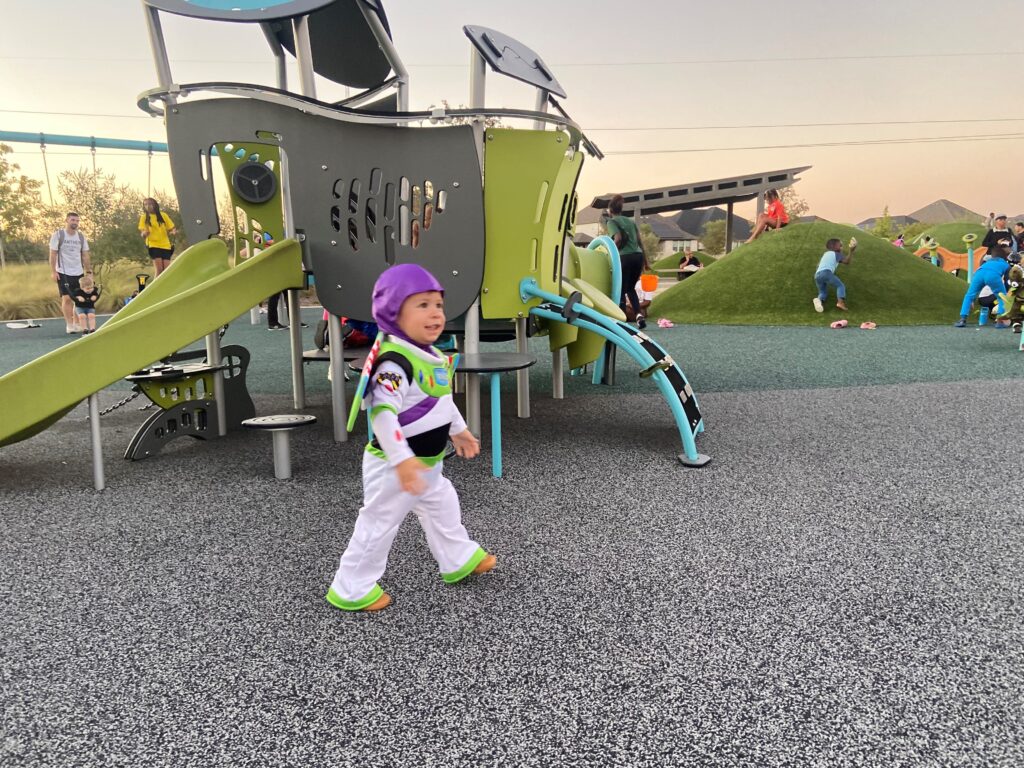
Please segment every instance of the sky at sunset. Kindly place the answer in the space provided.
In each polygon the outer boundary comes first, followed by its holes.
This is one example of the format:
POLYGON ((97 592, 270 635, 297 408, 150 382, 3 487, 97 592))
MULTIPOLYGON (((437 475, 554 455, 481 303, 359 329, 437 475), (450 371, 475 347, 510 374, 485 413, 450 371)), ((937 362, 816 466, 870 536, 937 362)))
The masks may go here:
MULTIPOLYGON (((470 24, 496 28, 538 51, 569 94, 563 106, 608 156, 586 160, 578 189, 583 203, 595 195, 811 164, 797 188, 815 214, 837 221, 857 221, 882 212, 907 213, 943 197, 979 212, 1023 213, 1024 104, 1017 85, 1024 60, 1024 39, 1010 31, 1024 29, 1024 6, 1019 0, 807 2, 691 2, 684 0, 625 3, 456 0, 383 0, 397 47, 411 73, 411 109, 421 109, 445 99, 453 105, 467 102, 469 46, 461 27, 470 24)), ((0 53, 0 130, 163 141, 163 124, 136 109, 136 95, 157 84, 140 1, 82 2, 39 0, 2 3, 4 45, 0 53)), ((258 28, 165 16, 164 27, 176 82, 223 80, 274 84, 273 60, 258 28)), ((123 182, 146 188, 146 155, 105 150, 96 162, 123 182)), ((488 78, 488 106, 533 108, 533 90, 493 75, 488 78)), ((47 152, 50 175, 91 164, 88 150, 53 146, 47 152)), ((44 178, 39 146, 18 144, 14 158, 31 177, 44 178)), ((153 161, 154 187, 172 189, 165 158, 153 161)), ((749 217, 752 203, 737 209, 749 217)), ((324 86, 321 97, 337 93, 324 86)))

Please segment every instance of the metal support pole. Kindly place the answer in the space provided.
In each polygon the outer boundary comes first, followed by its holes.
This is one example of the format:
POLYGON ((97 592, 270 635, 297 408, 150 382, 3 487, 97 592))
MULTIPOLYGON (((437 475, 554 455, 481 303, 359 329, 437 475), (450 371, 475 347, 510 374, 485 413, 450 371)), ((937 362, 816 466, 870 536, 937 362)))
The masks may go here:
POLYGON ((299 291, 292 289, 286 292, 289 317, 289 330, 292 354, 291 359, 293 394, 293 399, 295 410, 305 408, 304 371, 302 359, 301 316, 299 302, 299 291))
POLYGON ((398 82, 397 93, 397 110, 401 112, 408 111, 409 99, 409 74, 403 63, 399 54, 378 16, 370 7, 370 3, 362 2, 357 4, 374 34, 380 48, 395 74, 398 82))
MULTIPOLYGON (((538 112, 547 112, 549 100, 549 92, 545 89, 537 88, 536 100, 534 110, 538 112)), ((543 121, 535 120, 533 126, 534 130, 544 130, 546 125, 543 121)))
MULTIPOLYGON (((485 98, 486 62, 475 48, 471 48, 470 77, 470 108, 480 108, 484 106, 485 98)), ((466 422, 472 433, 479 435, 480 429, 480 388, 479 375, 469 373, 466 377, 466 422)), ((465 354, 479 354, 480 304, 478 296, 467 312, 465 318, 465 354)), ((481 119, 473 119, 472 126, 481 170, 483 174, 483 140, 484 126, 481 119)))
POLYGON ((564 373, 562 349, 552 350, 552 399, 564 399, 564 373))
MULTIPOLYGON (((151 47, 157 72, 158 82, 162 89, 167 90, 173 82, 168 56, 158 9, 151 6, 146 6, 146 18, 151 47)), ((175 100, 173 96, 166 96, 168 104, 173 104, 175 100)))
POLYGON ((105 481, 101 439, 99 399, 98 393, 94 393, 89 396, 88 401, 93 469, 94 487, 97 491, 105 490, 105 481))
POLYGON ((281 430, 272 430, 273 454, 273 459, 275 475, 276 479, 288 479, 292 478, 291 464, 290 441, 289 430, 279 429, 281 430))
POLYGON ((727 205, 726 232, 725 253, 727 254, 731 253, 733 240, 733 226, 734 222, 733 207, 734 203, 730 201, 727 205))
POLYGON ((315 98, 316 94, 315 82, 310 40, 309 34, 308 15, 293 19, 293 30, 296 52, 296 58, 299 70, 299 77, 301 93, 306 96, 315 98))
MULTIPOLYGON (((517 413, 519 418, 530 418, 530 402, 529 369, 523 369, 516 372, 517 384, 517 413)), ((528 354, 527 317, 516 318, 516 331, 517 353, 528 354)))
POLYGON ((346 425, 347 419, 347 413, 345 389, 345 380, 344 349, 340 318, 332 313, 328 317, 329 350, 330 356, 333 434, 335 442, 346 442, 348 433, 346 425))
MULTIPOLYGON (((227 406, 225 398, 224 371, 218 370, 213 373, 214 390, 213 395, 217 405, 217 433, 219 437, 227 434, 227 406)), ((220 339, 218 332, 214 331, 205 337, 207 358, 207 364, 213 366, 219 366, 222 362, 220 339)))
POLYGON ((260 25, 275 58, 275 71, 277 87, 282 90, 287 90, 287 60, 285 56, 284 51, 269 23, 261 23, 260 25))

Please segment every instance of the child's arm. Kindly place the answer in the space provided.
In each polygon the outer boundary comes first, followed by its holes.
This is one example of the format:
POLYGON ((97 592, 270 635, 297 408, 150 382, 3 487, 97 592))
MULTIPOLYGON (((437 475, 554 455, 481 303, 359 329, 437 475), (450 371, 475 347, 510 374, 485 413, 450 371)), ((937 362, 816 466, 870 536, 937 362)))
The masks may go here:
POLYGON ((416 495, 425 491, 425 482, 420 475, 428 468, 415 455, 405 439, 398 416, 409 386, 403 371, 395 363, 383 362, 370 380, 368 397, 369 415, 374 434, 389 464, 396 469, 402 491, 416 495))

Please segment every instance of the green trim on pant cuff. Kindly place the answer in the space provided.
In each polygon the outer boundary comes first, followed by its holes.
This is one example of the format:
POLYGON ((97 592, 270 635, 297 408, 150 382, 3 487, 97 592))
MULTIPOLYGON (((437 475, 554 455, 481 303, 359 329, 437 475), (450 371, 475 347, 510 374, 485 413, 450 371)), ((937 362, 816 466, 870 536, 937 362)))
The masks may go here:
POLYGON ((376 583, 369 593, 364 597, 356 601, 349 601, 341 598, 331 587, 326 596, 327 601, 334 606, 342 610, 351 611, 357 611, 362 610, 376 602, 384 593, 383 589, 376 583))
POLYGON ((487 557, 487 552, 482 548, 478 548, 463 566, 455 572, 441 574, 444 581, 449 584, 454 584, 464 579, 470 575, 479 563, 487 557))

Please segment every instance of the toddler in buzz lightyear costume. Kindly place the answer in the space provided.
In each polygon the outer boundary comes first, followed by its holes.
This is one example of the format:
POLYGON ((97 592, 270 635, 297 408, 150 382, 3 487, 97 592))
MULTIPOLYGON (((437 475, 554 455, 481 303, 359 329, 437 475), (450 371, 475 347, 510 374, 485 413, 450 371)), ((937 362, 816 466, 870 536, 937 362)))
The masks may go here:
POLYGON ((372 313, 382 333, 370 353, 353 409, 359 408, 359 394, 364 392, 363 405, 368 411, 375 438, 367 446, 363 456, 364 499, 350 539, 326 598, 334 606, 347 611, 377 611, 390 605, 391 597, 377 584, 385 569, 389 552, 402 521, 410 511, 416 514, 443 580, 450 584, 493 569, 497 560, 471 539, 462 524, 458 494, 441 472, 448 439, 460 457, 472 458, 479 454, 479 442, 468 429, 453 400, 451 386, 454 363, 432 345, 445 329, 444 288, 430 272, 416 264, 402 264, 387 268, 374 285, 372 313))

